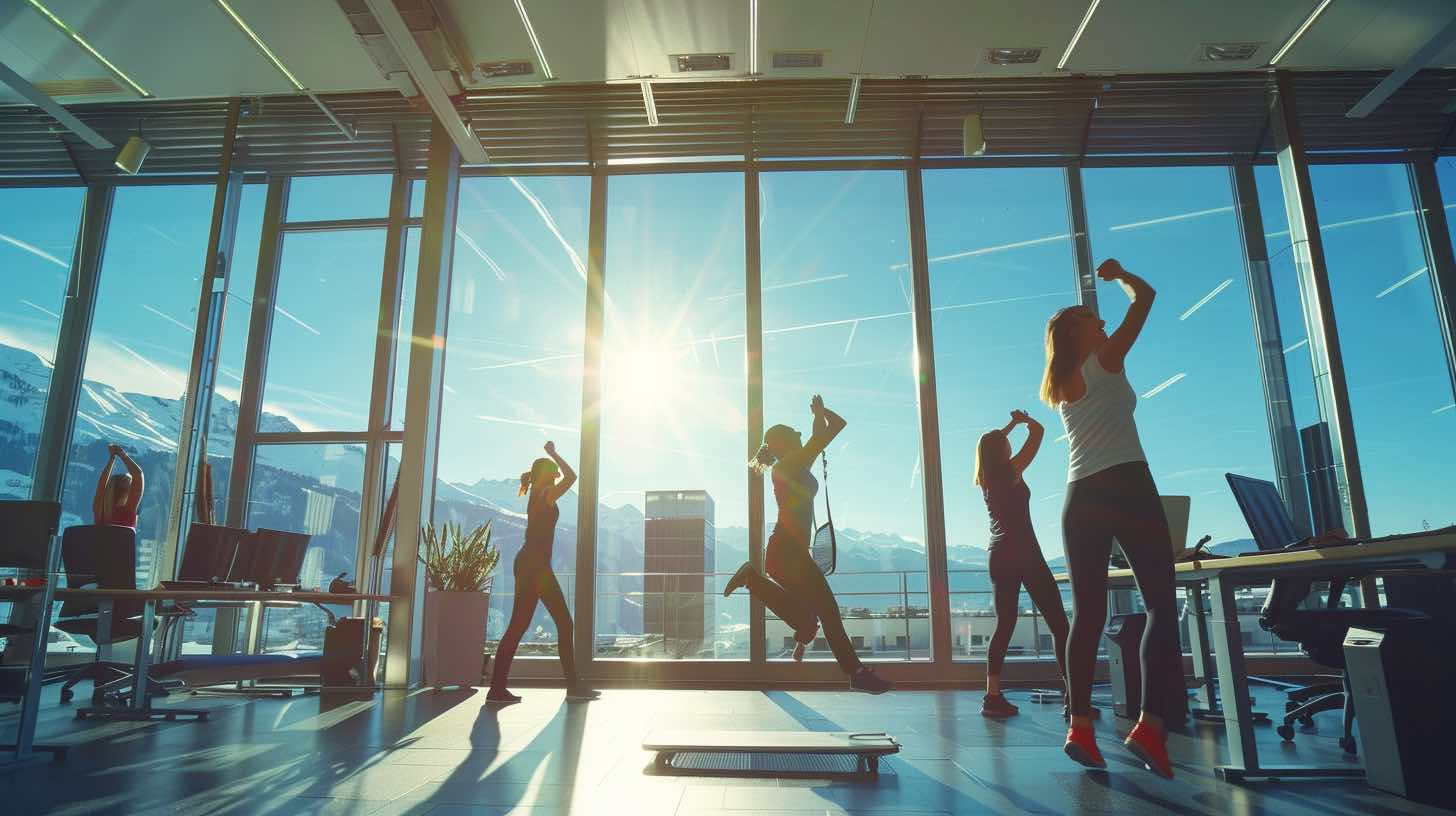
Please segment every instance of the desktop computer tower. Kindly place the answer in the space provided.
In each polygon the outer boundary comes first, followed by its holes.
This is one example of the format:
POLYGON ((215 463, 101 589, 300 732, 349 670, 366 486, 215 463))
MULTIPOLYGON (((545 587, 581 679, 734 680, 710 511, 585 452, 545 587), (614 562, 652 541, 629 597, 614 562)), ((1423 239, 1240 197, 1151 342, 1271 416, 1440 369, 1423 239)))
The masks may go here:
MULTIPOLYGON (((1114 713, 1121 718, 1138 719, 1142 709, 1141 691, 1142 673, 1140 647, 1147 620, 1146 613, 1113 614, 1104 631, 1107 642, 1108 665, 1114 713)), ((1180 729, 1186 724, 1188 709, 1186 694, 1178 694, 1167 711, 1153 712, 1162 718, 1166 729, 1180 729)), ((1180 689, 1182 688, 1182 654, 1162 655, 1164 670, 1175 675, 1180 689)))
POLYGON ((1456 786, 1451 777, 1451 754, 1443 749, 1456 729, 1456 702, 1452 698, 1452 689, 1456 689, 1456 659, 1450 647, 1456 632, 1437 621, 1409 621, 1380 630, 1350 628, 1343 645, 1356 713, 1356 724, 1369 785, 1421 803, 1456 808, 1456 786))

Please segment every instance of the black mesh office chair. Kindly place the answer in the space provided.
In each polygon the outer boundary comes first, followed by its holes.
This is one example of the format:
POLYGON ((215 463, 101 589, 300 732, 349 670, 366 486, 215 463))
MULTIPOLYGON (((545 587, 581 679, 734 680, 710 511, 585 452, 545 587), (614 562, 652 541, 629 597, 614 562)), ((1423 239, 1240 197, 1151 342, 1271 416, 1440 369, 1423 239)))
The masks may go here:
MULTIPOLYGON (((1343 708, 1343 732, 1339 743, 1346 753, 1356 753, 1352 730, 1355 713, 1342 646, 1349 628, 1384 628, 1403 621, 1425 619, 1425 615, 1417 610, 1394 608, 1343 608, 1339 606, 1347 579, 1332 579, 1323 607, 1306 606, 1316 581, 1308 578, 1289 577, 1274 579, 1260 614, 1259 625, 1281 639, 1297 643, 1314 662, 1340 671, 1340 682, 1312 685, 1290 692, 1283 723, 1276 729, 1285 742, 1294 738, 1293 722, 1311 725, 1314 713, 1343 708)), ((1229 473, 1225 475, 1260 551, 1278 551, 1303 544, 1273 483, 1229 473)))

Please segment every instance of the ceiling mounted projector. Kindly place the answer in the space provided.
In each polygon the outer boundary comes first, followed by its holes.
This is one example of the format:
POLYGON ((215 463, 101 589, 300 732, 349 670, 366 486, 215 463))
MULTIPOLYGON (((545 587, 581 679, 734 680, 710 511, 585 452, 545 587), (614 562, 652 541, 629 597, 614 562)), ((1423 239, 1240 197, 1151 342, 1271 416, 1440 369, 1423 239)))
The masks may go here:
POLYGON ((139 172, 151 148, 150 144, 138 134, 130 137, 116 156, 114 161, 116 168, 129 175, 134 175, 139 172))
POLYGON ((963 123, 963 156, 978 156, 983 155, 987 147, 983 131, 981 114, 973 113, 965 116, 963 123))

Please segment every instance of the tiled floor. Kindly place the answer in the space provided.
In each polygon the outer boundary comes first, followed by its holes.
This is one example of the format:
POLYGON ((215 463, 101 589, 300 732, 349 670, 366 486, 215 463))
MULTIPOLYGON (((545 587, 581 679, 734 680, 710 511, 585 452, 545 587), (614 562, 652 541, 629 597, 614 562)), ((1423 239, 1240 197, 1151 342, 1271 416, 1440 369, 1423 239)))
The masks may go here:
MULTIPOLYGON (((48 689, 40 735, 75 745, 67 761, 0 775, 0 814, 430 814, 437 816, 492 814, 690 816, 1015 813, 1362 814, 1438 813, 1355 782, 1305 781, 1231 785, 1215 780, 1210 767, 1225 757, 1220 726, 1197 724, 1171 742, 1178 777, 1161 781, 1134 763, 1116 743, 1128 724, 1105 712, 1097 728, 1111 769, 1106 774, 1083 771, 1061 755, 1061 707, 1030 704, 1025 693, 1009 692, 1024 713, 1010 722, 989 722, 979 716, 980 692, 908 691, 873 697, 842 692, 608 690, 597 703, 566 703, 560 690, 521 688, 525 702, 502 709, 484 707, 481 692, 388 693, 361 700, 308 696, 287 700, 214 698, 184 701, 216 709, 208 723, 76 722, 48 689), (905 745, 873 781, 660 776, 639 743, 655 727, 889 731, 905 745)), ((1282 748, 1271 727, 1258 732, 1266 762, 1343 762, 1335 740, 1337 713, 1319 715, 1315 732, 1299 734, 1292 747, 1282 748)), ((1267 708, 1277 706, 1276 694, 1264 692, 1267 708)))

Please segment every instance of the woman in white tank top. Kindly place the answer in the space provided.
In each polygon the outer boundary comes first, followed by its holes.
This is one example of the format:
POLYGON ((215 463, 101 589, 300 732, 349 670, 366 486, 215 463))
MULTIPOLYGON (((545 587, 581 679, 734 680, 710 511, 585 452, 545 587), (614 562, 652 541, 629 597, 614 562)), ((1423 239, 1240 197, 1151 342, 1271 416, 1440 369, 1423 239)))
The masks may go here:
POLYGON ((1089 767, 1106 768, 1092 733, 1090 696, 1098 644, 1106 617, 1107 570, 1114 537, 1130 563, 1148 615, 1141 651, 1143 680, 1141 717, 1123 744, 1151 770, 1168 779, 1173 774, 1166 750, 1163 714, 1178 710, 1178 698, 1184 695, 1176 613, 1171 538, 1159 496, 1148 467, 1134 419, 1137 398, 1124 370, 1124 361, 1148 317, 1155 294, 1151 286, 1110 258, 1097 268, 1099 278, 1119 283, 1131 300, 1123 322, 1110 337, 1104 331, 1105 323, 1084 305, 1062 309, 1048 322, 1046 338, 1047 363, 1041 393, 1043 400, 1060 412, 1070 443, 1068 482, 1063 515, 1064 544, 1075 610, 1067 650, 1070 726, 1064 750, 1071 758, 1089 767))

